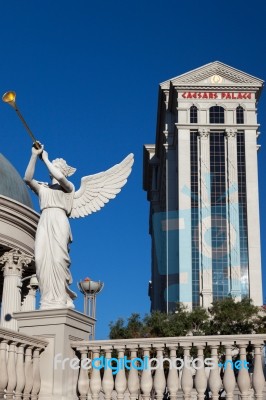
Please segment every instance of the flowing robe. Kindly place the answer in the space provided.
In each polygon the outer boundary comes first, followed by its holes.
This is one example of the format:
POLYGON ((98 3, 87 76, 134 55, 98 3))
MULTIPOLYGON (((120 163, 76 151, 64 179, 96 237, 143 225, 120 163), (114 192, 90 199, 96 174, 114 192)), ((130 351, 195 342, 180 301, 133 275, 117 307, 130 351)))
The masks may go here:
POLYGON ((75 191, 74 190, 74 185, 71 193, 65 193, 59 185, 54 185, 50 187, 45 184, 40 184, 39 199, 41 211, 41 215, 37 229, 35 243, 35 253, 36 273, 39 283, 41 295, 41 309, 66 308, 75 308, 72 299, 76 295, 69 289, 68 284, 72 284, 72 278, 69 270, 70 264, 69 250, 68 246, 72 240, 72 236, 68 216, 71 211, 75 191))

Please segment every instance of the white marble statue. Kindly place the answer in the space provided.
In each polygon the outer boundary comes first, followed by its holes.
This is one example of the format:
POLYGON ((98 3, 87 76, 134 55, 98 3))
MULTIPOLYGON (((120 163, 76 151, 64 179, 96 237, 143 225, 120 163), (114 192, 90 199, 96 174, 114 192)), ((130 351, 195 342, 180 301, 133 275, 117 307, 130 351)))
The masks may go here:
POLYGON ((26 171, 24 180, 27 184, 39 197, 41 214, 36 233, 35 248, 36 273, 38 278, 41 295, 41 309, 66 308, 74 308, 73 300, 75 293, 71 291, 68 285, 72 283, 70 269, 69 244, 72 240, 71 231, 68 218, 79 218, 100 210, 111 199, 115 198, 127 181, 134 161, 133 154, 129 154, 122 162, 103 172, 93 175, 82 177, 80 189, 76 192, 73 184, 66 178, 74 173, 76 169, 68 166, 64 159, 58 158, 53 161, 49 161, 48 154, 42 146, 39 150, 32 146, 32 155, 26 171), (50 185, 33 179, 34 175, 36 162, 40 155, 49 172, 52 181, 50 185))

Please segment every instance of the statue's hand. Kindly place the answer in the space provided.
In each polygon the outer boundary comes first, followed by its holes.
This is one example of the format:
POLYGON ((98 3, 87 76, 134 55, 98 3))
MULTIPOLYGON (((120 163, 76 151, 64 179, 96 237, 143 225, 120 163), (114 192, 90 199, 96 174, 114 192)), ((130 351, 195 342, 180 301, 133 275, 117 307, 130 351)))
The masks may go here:
POLYGON ((47 151, 43 150, 42 153, 42 160, 44 161, 48 160, 48 155, 47 151))
POLYGON ((42 154, 44 147, 40 142, 37 143, 39 143, 41 147, 37 149, 33 144, 32 149, 32 154, 34 155, 38 155, 42 154))

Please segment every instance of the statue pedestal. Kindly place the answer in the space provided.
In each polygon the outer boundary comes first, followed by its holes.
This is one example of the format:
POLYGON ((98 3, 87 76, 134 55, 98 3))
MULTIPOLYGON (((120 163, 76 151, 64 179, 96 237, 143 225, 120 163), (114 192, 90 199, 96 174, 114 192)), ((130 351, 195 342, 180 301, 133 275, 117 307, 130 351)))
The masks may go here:
POLYGON ((79 312, 69 309, 54 309, 52 310, 44 310, 21 312, 13 313, 14 318, 17 320, 19 332, 33 336, 38 336, 48 341, 49 343, 45 351, 41 354, 40 363, 41 385, 39 396, 39 400, 69 400, 78 399, 77 394, 77 385, 79 370, 70 368, 69 363, 65 363, 64 370, 62 364, 58 362, 56 367, 54 362, 56 355, 59 360, 76 358, 75 351, 70 347, 70 342, 76 340, 89 340, 89 335, 92 331, 96 321, 93 319, 79 312))

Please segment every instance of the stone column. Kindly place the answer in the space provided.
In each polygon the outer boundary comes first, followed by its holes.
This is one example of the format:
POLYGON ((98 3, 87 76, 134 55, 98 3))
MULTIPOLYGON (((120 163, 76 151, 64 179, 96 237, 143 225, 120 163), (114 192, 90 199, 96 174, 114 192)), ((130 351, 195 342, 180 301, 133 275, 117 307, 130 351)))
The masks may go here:
MULTIPOLYGON (((164 297, 166 304, 166 312, 173 311, 173 306, 175 309, 176 302, 181 301, 181 284, 180 287, 180 295, 178 299, 178 284, 171 282, 171 275, 177 275, 179 272, 178 268, 181 265, 178 260, 178 253, 175 245, 178 239, 177 223, 178 217, 177 209, 178 199, 178 194, 176 189, 178 180, 177 179, 176 163, 177 157, 175 139, 175 135, 172 129, 172 127, 168 133, 168 127, 166 124, 166 130, 163 132, 165 140, 164 145, 165 170, 162 171, 162 179, 163 179, 161 188, 165 187, 165 213, 163 208, 163 211, 161 215, 163 219, 161 222, 161 228, 163 232, 162 239, 160 245, 162 249, 162 256, 163 254, 161 273, 165 275, 166 284, 165 285, 164 297)), ((162 204, 163 206, 164 198, 160 198, 162 204)))
POLYGON ((1 326, 13 330, 17 330, 17 322, 12 316, 13 312, 20 311, 21 305, 21 295, 20 284, 23 268, 30 264, 33 258, 27 255, 26 255, 19 250, 13 249, 3 254, 0 259, 0 262, 3 266, 4 277, 3 290, 1 310, 1 326))
POLYGON ((259 306, 263 304, 262 287, 261 253, 260 238, 259 202, 258 174, 257 153, 257 129, 245 129, 245 145, 246 167, 246 180, 247 202, 247 216, 248 238, 249 268, 249 272, 250 296, 253 300, 255 305, 259 306))
MULTIPOLYGON (((190 130, 188 129, 178 128, 177 138, 178 140, 177 148, 178 156, 177 154, 178 165, 177 169, 178 177, 178 207, 179 213, 178 217, 179 263, 179 292, 180 294, 179 301, 185 304, 191 309, 192 307, 192 270, 191 239, 191 200, 190 196, 191 182, 191 168, 190 145, 190 130)), ((176 187, 172 186, 172 191, 176 191, 176 187)))
POLYGON ((241 278, 240 255, 239 230, 239 212, 238 189, 238 178, 237 155, 237 131, 233 129, 226 129, 227 145, 227 179, 228 185, 227 189, 228 203, 228 229, 229 249, 228 247, 229 255, 229 263, 230 291, 231 295, 239 301, 241 298, 241 278))
POLYGON ((199 134, 200 138, 199 145, 199 209, 199 242, 201 273, 201 283, 202 305, 204 308, 208 308, 211 304, 213 299, 212 292, 212 248, 211 225, 211 191, 210 168, 210 142, 209 138, 210 132, 206 129, 199 129, 199 134))

